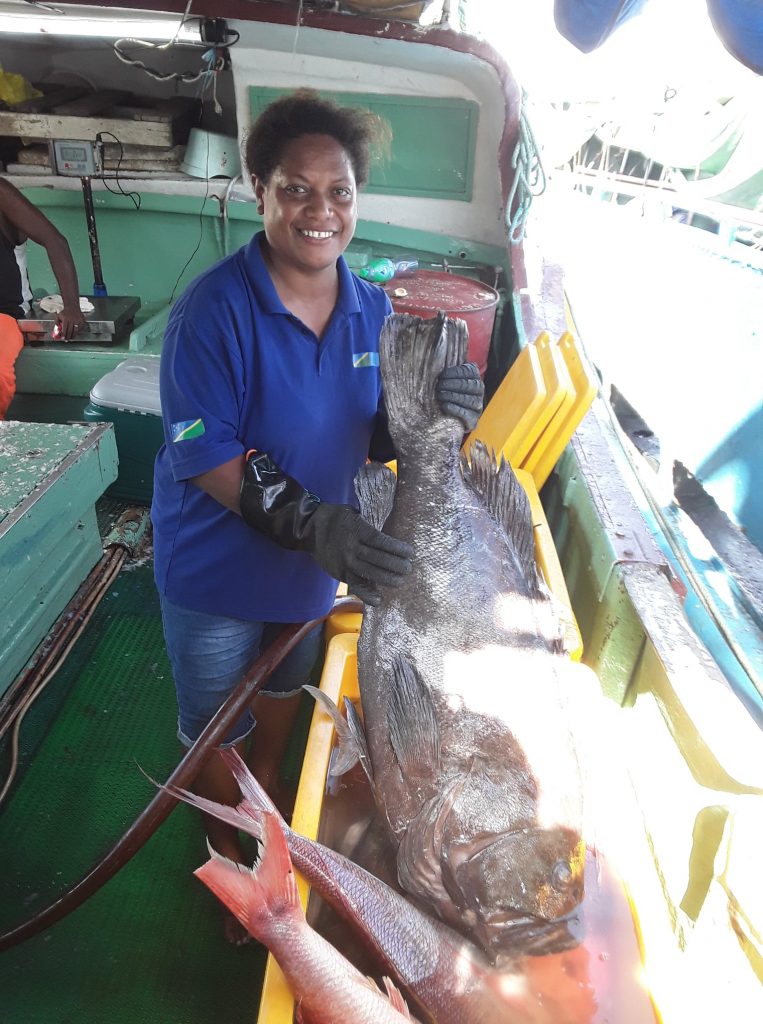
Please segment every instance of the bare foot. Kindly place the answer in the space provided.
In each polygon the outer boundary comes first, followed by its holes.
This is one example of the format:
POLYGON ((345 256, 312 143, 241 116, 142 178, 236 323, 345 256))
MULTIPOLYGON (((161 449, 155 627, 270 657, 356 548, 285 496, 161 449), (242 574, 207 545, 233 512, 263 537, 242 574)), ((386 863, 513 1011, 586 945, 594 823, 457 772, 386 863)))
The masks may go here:
POLYGON ((248 932, 235 916, 226 909, 222 910, 223 933, 226 941, 231 944, 237 946, 242 946, 247 944, 252 940, 252 936, 248 932))

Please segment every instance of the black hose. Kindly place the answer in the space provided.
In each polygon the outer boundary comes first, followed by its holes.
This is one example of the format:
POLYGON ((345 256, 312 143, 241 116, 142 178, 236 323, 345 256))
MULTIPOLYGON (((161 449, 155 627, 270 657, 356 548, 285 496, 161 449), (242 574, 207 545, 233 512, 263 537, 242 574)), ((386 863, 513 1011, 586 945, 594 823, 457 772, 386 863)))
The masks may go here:
MULTIPOLYGON (((262 688, 273 671, 300 641, 319 624, 336 612, 361 612, 364 604, 355 598, 343 598, 336 601, 331 611, 326 615, 303 624, 289 624, 253 665, 168 778, 167 784, 182 788, 189 788, 199 771, 219 744, 220 739, 262 688)), ((6 950, 32 937, 65 917, 97 891, 135 855, 169 815, 178 800, 164 790, 160 790, 149 804, 106 855, 79 880, 48 906, 26 921, 0 936, 0 951, 6 950)))

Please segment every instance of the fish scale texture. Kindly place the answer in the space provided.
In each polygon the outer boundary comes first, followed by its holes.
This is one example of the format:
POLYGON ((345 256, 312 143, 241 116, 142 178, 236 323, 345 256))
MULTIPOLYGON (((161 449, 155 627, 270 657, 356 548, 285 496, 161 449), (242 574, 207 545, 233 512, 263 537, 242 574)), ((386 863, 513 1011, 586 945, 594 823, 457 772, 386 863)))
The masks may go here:
MULTIPOLYGON (((91 867, 148 803, 156 791, 137 766, 164 780, 180 757, 173 685, 164 650, 158 606, 150 563, 124 569, 97 610, 86 634, 25 720, 22 730, 22 758, 18 781, 0 810, 0 930, 4 931, 40 910, 91 867)), ((107 885, 75 912, 45 932, 0 956, 0 986, 3 1024, 216 1024, 220 1021, 255 1022, 265 952, 256 944, 231 948, 223 941, 218 904, 191 874, 207 857, 197 813, 181 805, 142 849, 107 885)))

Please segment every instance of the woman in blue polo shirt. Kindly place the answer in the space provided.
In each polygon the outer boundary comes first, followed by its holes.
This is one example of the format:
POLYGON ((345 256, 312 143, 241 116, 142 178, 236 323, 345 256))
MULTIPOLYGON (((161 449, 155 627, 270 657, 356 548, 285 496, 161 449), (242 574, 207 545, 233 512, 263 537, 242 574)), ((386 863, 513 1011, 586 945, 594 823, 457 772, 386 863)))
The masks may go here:
MULTIPOLYGON (((383 409, 378 353, 379 331, 391 308, 384 290, 352 275, 342 255, 353 235, 357 217, 357 188, 367 181, 370 146, 378 133, 378 122, 368 111, 338 107, 309 90, 300 90, 269 105, 249 133, 246 155, 264 231, 195 280, 171 311, 161 359, 161 400, 166 440, 156 459, 153 513, 156 576, 179 707, 179 739, 190 746, 281 625, 325 615, 333 601, 339 579, 366 602, 376 602, 376 585, 394 585, 410 568, 410 547, 365 523, 357 513, 352 480, 368 456, 393 458, 383 409)), ((262 784, 273 792, 278 765, 298 706, 295 698, 323 650, 318 630, 289 657, 224 741, 243 751, 243 739, 257 726, 248 761, 262 784)), ((446 370, 440 382, 440 402, 472 428, 482 406, 482 384, 475 366, 446 370)), ((235 805, 239 791, 221 761, 212 757, 195 782, 196 793, 235 805)), ((205 819, 211 844, 223 855, 242 861, 237 833, 215 819, 205 819)), ((228 920, 227 936, 236 942, 242 933, 228 920)))

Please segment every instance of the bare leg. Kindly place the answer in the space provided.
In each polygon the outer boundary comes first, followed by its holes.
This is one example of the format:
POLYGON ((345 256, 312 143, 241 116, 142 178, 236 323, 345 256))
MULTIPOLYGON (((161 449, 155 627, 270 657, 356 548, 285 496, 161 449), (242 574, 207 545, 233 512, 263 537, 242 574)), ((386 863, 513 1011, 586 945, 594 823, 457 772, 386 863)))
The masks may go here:
MULTIPOLYGON (((199 795, 219 803, 236 806, 241 798, 239 787, 230 771, 215 751, 199 773, 192 786, 193 791, 199 795)), ((216 852, 238 863, 245 863, 245 857, 240 838, 236 829, 212 816, 203 813, 203 819, 209 842, 216 852)), ((223 923, 225 936, 228 941, 236 945, 241 945, 250 940, 246 930, 226 908, 223 913, 223 923)), ((245 741, 235 744, 235 749, 243 758, 245 749, 245 741)))
POLYGON ((252 711, 257 723, 252 738, 248 760, 249 768, 277 805, 287 821, 291 814, 290 801, 279 785, 278 773, 300 706, 301 690, 292 697, 276 698, 260 695, 256 696, 252 704, 252 711))

